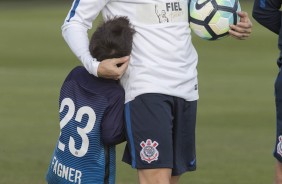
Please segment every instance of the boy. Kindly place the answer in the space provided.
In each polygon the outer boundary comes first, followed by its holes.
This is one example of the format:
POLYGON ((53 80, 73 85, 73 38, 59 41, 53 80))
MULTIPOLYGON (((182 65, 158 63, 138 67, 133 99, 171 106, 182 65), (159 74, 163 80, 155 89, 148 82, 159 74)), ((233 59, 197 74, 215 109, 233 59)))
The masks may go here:
MULTIPOLYGON (((60 125, 61 131, 59 139, 51 160, 46 179, 49 184, 66 184, 70 183, 87 184, 115 184, 115 145, 125 141, 123 121, 124 91, 117 80, 98 78, 89 74, 84 67, 78 66, 72 70, 65 80, 61 89, 59 102, 60 106, 60 125)), ((96 30, 91 39, 89 49, 92 56, 103 60, 111 58, 127 56, 131 53, 134 30, 126 17, 116 17, 104 23, 96 30)))

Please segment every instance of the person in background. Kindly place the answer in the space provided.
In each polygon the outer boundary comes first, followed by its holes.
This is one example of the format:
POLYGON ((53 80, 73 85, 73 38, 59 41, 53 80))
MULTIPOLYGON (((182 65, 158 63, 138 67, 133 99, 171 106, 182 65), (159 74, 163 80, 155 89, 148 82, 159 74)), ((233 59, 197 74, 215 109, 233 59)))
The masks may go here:
POLYGON ((276 114, 276 141, 274 150, 273 154, 276 159, 275 172, 275 184, 282 184, 282 76, 281 72, 282 58, 282 36, 281 21, 282 21, 280 8, 281 8, 282 0, 255 0, 253 8, 253 16, 256 21, 268 29, 275 34, 279 35, 278 43, 278 47, 280 51, 277 61, 277 63, 279 70, 275 83, 274 88, 275 92, 276 114))

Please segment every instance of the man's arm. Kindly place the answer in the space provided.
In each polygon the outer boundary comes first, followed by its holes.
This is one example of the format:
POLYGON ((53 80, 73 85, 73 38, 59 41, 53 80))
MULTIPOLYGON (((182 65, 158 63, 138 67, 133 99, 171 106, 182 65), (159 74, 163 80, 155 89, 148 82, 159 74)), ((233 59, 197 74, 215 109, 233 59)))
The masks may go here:
POLYGON ((82 63, 88 71, 90 73, 96 76, 97 76, 97 70, 99 63, 96 59, 91 56, 89 50, 88 46, 89 44, 88 35, 87 33, 88 29, 82 25, 72 23, 67 25, 69 26, 67 28, 65 23, 62 28, 62 33, 64 38, 66 42, 69 46, 72 51, 82 63))
POLYGON ((126 69, 128 65, 129 57, 107 60, 101 61, 101 63, 91 56, 89 49, 89 45, 88 30, 92 28, 92 24, 100 12, 102 10, 109 0, 75 0, 72 5, 71 9, 68 14, 62 27, 62 33, 65 40, 73 52, 83 64, 89 73, 93 74, 93 75, 105 78, 118 79, 122 76, 126 69), (121 67, 117 67, 116 64, 122 64, 121 67))
POLYGON ((252 14, 255 20, 268 29, 277 34, 279 34, 279 32, 281 25, 281 14, 280 10, 279 10, 281 6, 282 0, 255 0, 252 14))

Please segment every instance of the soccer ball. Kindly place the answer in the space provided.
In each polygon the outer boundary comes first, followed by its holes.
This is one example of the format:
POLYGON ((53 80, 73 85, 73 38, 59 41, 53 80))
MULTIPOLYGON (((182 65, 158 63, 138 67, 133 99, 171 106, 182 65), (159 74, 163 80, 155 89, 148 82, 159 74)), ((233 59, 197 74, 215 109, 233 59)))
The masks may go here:
POLYGON ((217 40, 222 38, 228 35, 229 27, 230 23, 235 25, 239 21, 239 17, 237 14, 237 12, 241 11, 239 0, 190 0, 189 5, 189 17, 190 27, 195 34, 204 39, 209 40, 217 40))

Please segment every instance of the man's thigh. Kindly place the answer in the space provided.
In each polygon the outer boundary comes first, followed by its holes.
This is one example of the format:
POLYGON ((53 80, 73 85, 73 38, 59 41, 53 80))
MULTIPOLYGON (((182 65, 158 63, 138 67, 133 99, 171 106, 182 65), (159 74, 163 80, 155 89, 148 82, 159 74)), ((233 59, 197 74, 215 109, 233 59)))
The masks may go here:
POLYGON ((127 135, 128 142, 123 159, 127 163, 131 164, 133 168, 142 169, 171 168, 172 170, 172 175, 176 176, 188 171, 192 171, 196 169, 195 140, 195 132, 197 101, 188 102, 180 98, 157 94, 145 94, 139 96, 134 100, 126 104, 125 112, 126 112, 127 135))
POLYGON ((275 184, 282 184, 282 163, 278 161, 277 160, 275 167, 275 184))
POLYGON ((127 132, 128 146, 131 158, 131 164, 133 168, 142 169, 165 168, 173 168, 173 151, 172 128, 173 127, 172 123, 173 117, 171 107, 171 100, 173 99, 165 95, 155 94, 145 94, 137 97, 132 101, 126 104, 125 110, 126 118, 126 126, 127 132))
POLYGON ((158 169, 138 169, 138 173, 139 183, 142 184, 171 184, 171 169, 165 168, 162 168, 158 169))

